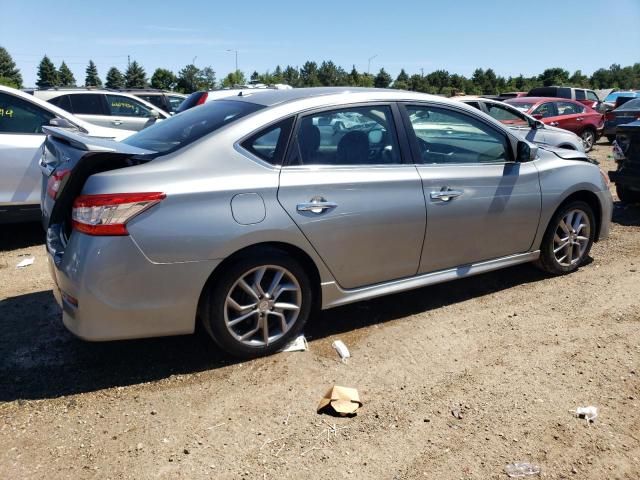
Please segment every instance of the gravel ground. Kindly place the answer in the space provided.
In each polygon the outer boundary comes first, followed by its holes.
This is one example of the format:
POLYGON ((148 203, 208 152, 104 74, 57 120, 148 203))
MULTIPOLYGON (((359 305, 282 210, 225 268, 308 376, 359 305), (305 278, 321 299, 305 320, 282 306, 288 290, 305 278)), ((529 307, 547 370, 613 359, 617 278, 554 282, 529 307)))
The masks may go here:
MULTIPOLYGON (((64 329, 51 293, 40 226, 1 227, 0 238, 0 466, 1 478, 158 478, 273 479, 296 478, 413 479, 505 479, 504 466, 512 461, 529 461, 542 467, 542 478, 640 479, 640 309, 640 208, 616 206, 610 239, 593 246, 591 263, 570 276, 551 278, 526 265, 325 312, 308 328, 309 352, 285 353, 240 364, 220 356, 202 332, 191 336, 97 344, 81 342, 64 329), (317 402, 332 384, 357 387, 364 405, 353 419, 316 415, 317 402), (573 416, 571 410, 588 404, 599 407, 599 418, 591 425, 573 416), (340 362, 330 344, 339 337, 349 346, 353 356, 346 365, 340 362), (14 267, 24 253, 36 256, 34 265, 21 270, 14 267)), ((607 171, 612 165, 609 146, 601 142, 593 153, 607 171)))

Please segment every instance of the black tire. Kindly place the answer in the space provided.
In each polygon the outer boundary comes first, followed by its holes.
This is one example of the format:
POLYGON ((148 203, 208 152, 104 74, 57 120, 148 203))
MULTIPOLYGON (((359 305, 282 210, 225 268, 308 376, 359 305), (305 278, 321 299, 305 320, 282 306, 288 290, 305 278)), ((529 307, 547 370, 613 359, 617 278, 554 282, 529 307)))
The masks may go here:
POLYGON ((586 152, 590 151, 596 143, 597 137, 595 130, 591 128, 586 128, 580 135, 586 152))
MULTIPOLYGON (((207 284, 200 307, 200 314, 203 325, 217 346, 225 352, 239 358, 253 358, 271 354, 279 350, 302 331, 312 311, 313 301, 313 287, 309 276, 300 263, 284 252, 273 249, 252 252, 227 266, 207 284), (227 326, 225 320, 225 303, 231 290, 239 279, 252 270, 263 266, 273 266, 286 269, 295 279, 299 285, 301 303, 298 314, 290 328, 276 340, 265 345, 248 345, 234 337, 227 326)), ((270 326, 275 326, 273 317, 263 314, 270 326)), ((248 325, 255 320, 254 326, 258 325, 255 315, 246 320, 248 325)), ((241 321, 239 328, 244 326, 241 321)))
POLYGON ((553 275, 562 275, 570 273, 578 269, 587 259, 594 240, 597 226, 595 222, 595 216, 590 205, 582 201, 572 201, 561 206, 554 215, 549 223, 542 240, 540 248, 540 256, 536 264, 541 269, 553 275), (586 248, 576 263, 571 265, 563 265, 559 262, 554 253, 554 237, 562 219, 573 210, 578 210, 583 212, 589 220, 590 226, 588 241, 586 248))
POLYGON ((634 190, 630 190, 629 188, 622 185, 616 184, 616 192, 618 197, 622 203, 640 203, 640 191, 634 190))
POLYGON ((613 143, 614 139, 615 141, 616 136, 614 135, 607 135, 606 137, 609 143, 613 143))

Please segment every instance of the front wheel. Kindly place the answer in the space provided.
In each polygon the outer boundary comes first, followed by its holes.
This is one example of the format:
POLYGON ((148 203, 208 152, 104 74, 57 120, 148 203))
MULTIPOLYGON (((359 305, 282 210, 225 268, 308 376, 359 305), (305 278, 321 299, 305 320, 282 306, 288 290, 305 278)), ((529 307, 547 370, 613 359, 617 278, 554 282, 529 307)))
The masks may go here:
POLYGON ((596 139, 596 135, 595 131, 590 128, 586 128, 582 133, 581 138, 586 152, 590 151, 593 147, 595 143, 596 139))
POLYGON ((589 253, 595 237, 595 219, 592 208, 586 203, 582 201, 575 201, 562 206, 553 217, 543 237, 540 250, 540 257, 537 263, 539 267, 551 274, 560 275, 573 272, 583 264, 589 253))
POLYGON ((218 346, 227 353, 240 358, 250 358, 275 353, 301 332, 311 312, 313 299, 311 282, 308 275, 298 262, 279 250, 268 250, 254 253, 237 261, 220 273, 205 295, 201 313, 205 328, 218 346))

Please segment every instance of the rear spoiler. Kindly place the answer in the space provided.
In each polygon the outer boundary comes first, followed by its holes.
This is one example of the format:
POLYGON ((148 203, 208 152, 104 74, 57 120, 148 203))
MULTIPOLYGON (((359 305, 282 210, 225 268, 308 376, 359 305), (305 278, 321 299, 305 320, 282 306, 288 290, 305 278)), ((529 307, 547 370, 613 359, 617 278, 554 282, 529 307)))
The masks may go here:
POLYGON ((79 150, 90 152, 110 152, 128 155, 148 155, 156 152, 132 146, 109 139, 98 137, 89 136, 84 134, 57 127, 47 126, 42 127, 43 132, 51 138, 67 144, 79 150))

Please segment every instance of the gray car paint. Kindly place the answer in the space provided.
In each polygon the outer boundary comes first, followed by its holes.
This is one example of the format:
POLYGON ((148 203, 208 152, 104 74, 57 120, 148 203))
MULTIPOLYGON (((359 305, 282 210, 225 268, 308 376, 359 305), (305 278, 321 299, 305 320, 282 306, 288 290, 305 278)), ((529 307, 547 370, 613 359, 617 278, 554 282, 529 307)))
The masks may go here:
POLYGON ((387 168, 282 168, 264 163, 238 145, 240 140, 273 121, 312 109, 366 102, 421 102, 462 110, 504 132, 515 150, 519 140, 511 131, 479 110, 437 97, 409 92, 341 88, 333 89, 303 89, 256 93, 236 100, 266 104, 267 108, 229 125, 180 150, 139 166, 96 174, 86 179, 83 194, 149 191, 164 191, 168 198, 128 223, 129 237, 93 237, 73 231, 58 264, 51 262, 52 277, 63 291, 78 298, 78 308, 64 302, 64 322, 72 331, 86 339, 101 340, 188 333, 194 331, 198 299, 206 282, 220 262, 247 247, 268 243, 286 245, 306 256, 317 270, 324 308, 471 275, 537 259, 544 229, 561 202, 574 192, 586 191, 598 198, 601 212, 600 239, 607 236, 612 206, 611 196, 596 165, 581 161, 563 159, 551 152, 531 146, 534 158, 526 162, 482 167, 453 165, 448 168, 406 165, 387 168), (237 195, 249 195, 254 201, 259 197, 265 206, 263 221, 238 222, 232 204, 237 195), (337 209, 311 220, 292 209, 296 203, 309 201, 316 194, 338 203, 337 209), (425 204, 424 194, 435 188, 458 182, 466 195, 445 206, 425 204), (482 232, 483 223, 497 233, 482 232), (373 235, 366 236, 367 224, 373 235))

